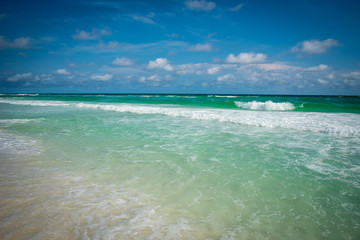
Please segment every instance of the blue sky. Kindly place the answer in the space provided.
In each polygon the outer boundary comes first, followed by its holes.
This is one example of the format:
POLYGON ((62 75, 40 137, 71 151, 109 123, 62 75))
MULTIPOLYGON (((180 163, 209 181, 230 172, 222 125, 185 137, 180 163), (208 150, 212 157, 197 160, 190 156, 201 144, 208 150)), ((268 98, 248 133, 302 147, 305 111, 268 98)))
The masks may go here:
POLYGON ((246 94, 311 94, 360 95, 360 3, 356 1, 316 1, 277 1, 184 0, 152 1, 148 0, 114 1, 69 0, 57 1, 31 1, 3 0, 0 4, 0 92, 89 93, 213 93, 246 94))

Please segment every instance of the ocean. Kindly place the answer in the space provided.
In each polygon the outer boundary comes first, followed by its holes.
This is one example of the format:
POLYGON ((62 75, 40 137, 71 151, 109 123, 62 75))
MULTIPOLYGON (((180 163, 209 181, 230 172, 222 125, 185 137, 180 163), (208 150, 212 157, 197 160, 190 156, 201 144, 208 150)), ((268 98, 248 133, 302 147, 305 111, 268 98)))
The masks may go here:
POLYGON ((360 97, 304 96, 169 95, 29 94, 0 94, 0 239, 227 239, 360 239, 360 97))

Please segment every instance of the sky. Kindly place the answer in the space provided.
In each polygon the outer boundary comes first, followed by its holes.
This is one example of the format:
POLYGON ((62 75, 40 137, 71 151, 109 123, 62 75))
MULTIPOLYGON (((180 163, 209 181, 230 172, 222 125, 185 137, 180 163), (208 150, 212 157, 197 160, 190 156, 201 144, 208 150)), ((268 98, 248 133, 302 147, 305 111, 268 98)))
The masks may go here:
POLYGON ((360 2, 345 0, 275 0, 271 1, 243 0, 130 0, 107 1, 77 0, 47 1, 37 0, 29 1, 1 0, 0 5, 0 93, 124 93, 255 94, 350 95, 360 95, 360 2))

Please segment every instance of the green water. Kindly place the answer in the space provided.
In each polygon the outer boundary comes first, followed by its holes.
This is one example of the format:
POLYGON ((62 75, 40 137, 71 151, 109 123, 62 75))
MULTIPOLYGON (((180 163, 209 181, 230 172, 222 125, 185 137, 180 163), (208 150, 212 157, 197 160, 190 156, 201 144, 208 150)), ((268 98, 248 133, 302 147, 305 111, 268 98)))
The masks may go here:
POLYGON ((266 239, 356 239, 360 237, 360 180, 359 97, 240 96, 150 95, 42 95, 30 96, 8 95, 0 101, 0 194, 0 239, 266 239))

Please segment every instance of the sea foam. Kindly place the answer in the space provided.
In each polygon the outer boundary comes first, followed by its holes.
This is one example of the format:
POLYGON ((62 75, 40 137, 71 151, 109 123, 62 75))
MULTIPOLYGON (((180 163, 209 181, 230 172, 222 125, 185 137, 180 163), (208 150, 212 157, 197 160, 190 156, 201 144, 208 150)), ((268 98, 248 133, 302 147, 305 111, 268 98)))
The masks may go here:
POLYGON ((291 103, 287 102, 275 103, 270 100, 269 101, 263 102, 251 101, 253 102, 235 102, 236 105, 241 108, 255 110, 266 110, 277 111, 294 110, 295 108, 295 106, 291 103))
POLYGON ((209 120, 221 122, 226 122, 258 127, 291 129, 301 131, 307 131, 325 133, 333 135, 346 136, 359 136, 360 132, 358 128, 358 123, 360 120, 360 116, 356 114, 342 114, 305 112, 278 112, 275 114, 270 111, 256 111, 236 110, 214 109, 192 109, 176 107, 166 107, 131 104, 92 104, 78 103, 75 107, 84 108, 100 109, 107 111, 125 112, 139 114, 159 114, 174 117, 181 117, 198 120, 209 120))

